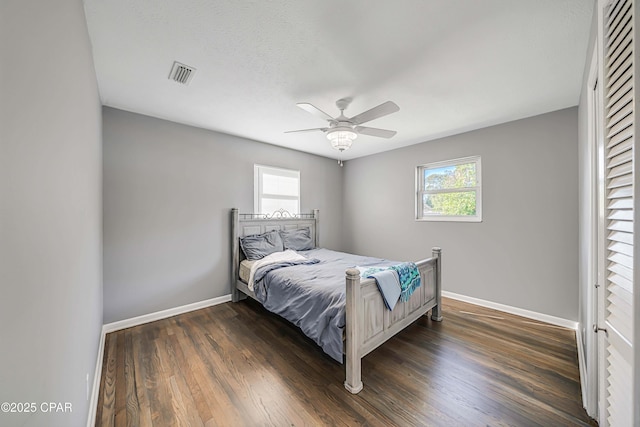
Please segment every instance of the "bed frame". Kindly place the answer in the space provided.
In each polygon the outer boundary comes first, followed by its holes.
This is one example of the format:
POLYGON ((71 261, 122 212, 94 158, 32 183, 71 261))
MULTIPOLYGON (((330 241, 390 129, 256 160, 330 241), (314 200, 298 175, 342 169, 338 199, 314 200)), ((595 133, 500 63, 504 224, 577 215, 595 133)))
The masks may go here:
MULTIPOLYGON (((387 310, 374 279, 361 279, 358 269, 347 269, 346 274, 346 314, 345 359, 346 379, 343 386, 354 395, 363 389, 361 377, 361 359, 430 310, 432 320, 441 322, 441 248, 432 248, 432 257, 416 262, 421 276, 422 284, 412 295, 407 302, 398 301, 393 311, 387 310)), ((319 247, 319 211, 314 209, 313 213, 292 215, 283 210, 270 214, 241 214, 235 208, 231 210, 231 241, 232 259, 231 263, 232 301, 236 302, 248 296, 256 300, 255 294, 239 278, 239 266, 244 257, 240 249, 239 238, 249 235, 262 233, 273 230, 285 230, 308 227, 316 247, 319 247)))

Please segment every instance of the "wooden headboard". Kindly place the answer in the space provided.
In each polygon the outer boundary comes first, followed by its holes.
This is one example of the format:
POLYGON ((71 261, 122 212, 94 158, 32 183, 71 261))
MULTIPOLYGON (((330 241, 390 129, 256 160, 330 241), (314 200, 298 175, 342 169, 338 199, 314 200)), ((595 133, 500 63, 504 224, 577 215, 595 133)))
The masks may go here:
POLYGON ((238 208, 232 208, 231 213, 231 281, 232 298, 235 302, 238 298, 236 284, 239 279, 238 274, 240 262, 245 258, 240 248, 240 237, 262 233, 274 230, 287 230, 299 228, 309 228, 312 240, 315 247, 319 247, 319 210, 315 209, 310 213, 292 214, 282 209, 270 214, 239 213, 238 208))

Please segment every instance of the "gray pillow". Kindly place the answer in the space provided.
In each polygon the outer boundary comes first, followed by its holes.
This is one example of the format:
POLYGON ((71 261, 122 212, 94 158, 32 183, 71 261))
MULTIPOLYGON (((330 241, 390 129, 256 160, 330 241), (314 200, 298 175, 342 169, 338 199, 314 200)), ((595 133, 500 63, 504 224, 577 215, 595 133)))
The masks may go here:
POLYGON ((283 251, 284 248, 282 239, 278 231, 272 231, 257 235, 252 235, 240 238, 240 244, 246 258, 251 261, 260 259, 272 253, 283 251))
POLYGON ((300 250, 307 250, 314 249, 314 243, 311 238, 310 234, 310 230, 307 226, 306 228, 293 229, 280 232, 285 249, 300 250))

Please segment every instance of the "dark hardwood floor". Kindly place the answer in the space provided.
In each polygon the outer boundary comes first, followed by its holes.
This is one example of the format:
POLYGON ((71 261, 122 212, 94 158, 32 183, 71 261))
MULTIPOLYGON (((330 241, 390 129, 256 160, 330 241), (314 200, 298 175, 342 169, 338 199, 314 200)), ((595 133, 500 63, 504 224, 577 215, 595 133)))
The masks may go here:
POLYGON ((364 390, 353 396, 343 388, 344 368, 325 354, 296 328, 280 318, 267 312, 255 302, 227 303, 124 330, 107 335, 96 426, 309 426, 330 425, 413 426, 556 426, 595 425, 582 408, 574 331, 444 298, 444 322, 436 323, 425 316, 363 359, 362 370, 364 390))

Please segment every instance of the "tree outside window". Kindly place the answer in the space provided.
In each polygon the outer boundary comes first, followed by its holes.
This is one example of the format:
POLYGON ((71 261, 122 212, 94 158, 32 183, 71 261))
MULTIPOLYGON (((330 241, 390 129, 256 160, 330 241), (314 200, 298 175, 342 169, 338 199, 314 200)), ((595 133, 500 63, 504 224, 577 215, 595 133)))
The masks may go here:
POLYGON ((417 168, 417 220, 454 221, 468 221, 481 222, 481 217, 480 156, 422 165, 417 168))

